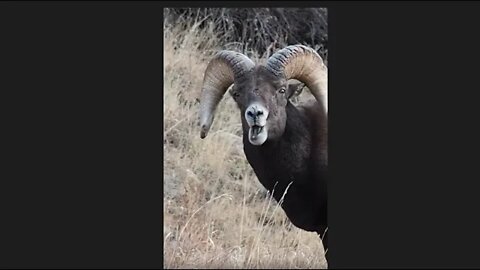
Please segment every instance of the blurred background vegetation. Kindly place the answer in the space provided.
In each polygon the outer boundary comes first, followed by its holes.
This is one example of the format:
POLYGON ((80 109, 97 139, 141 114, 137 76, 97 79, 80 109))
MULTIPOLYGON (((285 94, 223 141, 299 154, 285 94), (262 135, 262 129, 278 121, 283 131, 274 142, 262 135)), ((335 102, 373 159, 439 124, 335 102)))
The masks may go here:
POLYGON ((222 37, 224 49, 233 49, 247 54, 253 51, 262 56, 268 57, 272 53, 288 45, 301 44, 309 46, 317 50, 328 66, 328 24, 326 8, 165 8, 164 13, 164 23, 166 27, 173 25, 187 25, 186 21, 196 21, 200 29, 210 28, 217 36, 222 37))

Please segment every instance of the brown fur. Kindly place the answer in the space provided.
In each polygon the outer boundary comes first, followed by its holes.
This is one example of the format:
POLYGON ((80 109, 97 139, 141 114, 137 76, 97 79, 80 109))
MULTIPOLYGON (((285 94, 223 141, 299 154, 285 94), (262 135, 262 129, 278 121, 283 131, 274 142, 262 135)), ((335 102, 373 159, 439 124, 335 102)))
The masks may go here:
MULTIPOLYGON (((231 92, 241 112, 243 134, 244 152, 249 163, 252 167, 262 185, 272 193, 276 201, 280 203, 282 196, 289 185, 288 190, 281 205, 289 219, 295 226, 308 231, 314 231, 322 235, 327 227, 327 168, 328 164, 327 153, 327 116, 320 104, 316 101, 297 108, 288 100, 294 94, 293 87, 288 87, 286 78, 277 78, 262 66, 258 66, 247 75, 245 80, 234 86, 231 92), (248 132, 249 128, 243 116, 246 109, 253 102, 261 102, 269 111, 267 122, 269 127, 267 140, 262 146, 253 146, 248 139, 248 132), (282 88, 286 89, 285 95, 278 91, 282 88)), ((324 248, 329 247, 325 236, 323 240, 324 248)))

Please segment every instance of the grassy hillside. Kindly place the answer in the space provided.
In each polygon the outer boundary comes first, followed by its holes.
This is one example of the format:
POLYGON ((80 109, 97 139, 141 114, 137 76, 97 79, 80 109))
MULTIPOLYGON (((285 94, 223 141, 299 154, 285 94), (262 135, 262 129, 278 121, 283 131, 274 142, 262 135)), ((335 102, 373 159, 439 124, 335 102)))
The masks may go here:
MULTIPOLYGON (((196 20, 179 20, 164 24, 164 56, 165 60, 164 91, 164 268, 325 268, 324 251, 317 234, 303 231, 293 226, 286 217, 283 211, 260 184, 245 158, 242 147, 240 115, 231 97, 226 95, 220 104, 211 131, 205 140, 200 139, 198 123, 198 100, 204 71, 212 54, 231 45, 225 44, 225 36, 217 32, 213 24, 205 26, 200 18, 196 20)), ((246 54, 255 61, 263 61, 269 56, 268 52, 259 53, 250 49, 246 54)))

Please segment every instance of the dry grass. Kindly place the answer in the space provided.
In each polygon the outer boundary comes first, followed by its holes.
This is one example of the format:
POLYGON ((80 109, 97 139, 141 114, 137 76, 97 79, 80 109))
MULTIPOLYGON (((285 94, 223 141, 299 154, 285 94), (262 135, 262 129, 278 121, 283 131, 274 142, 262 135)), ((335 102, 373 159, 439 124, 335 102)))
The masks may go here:
MULTIPOLYGON (((164 85, 164 268, 326 268, 322 244, 316 234, 303 231, 293 226, 286 217, 283 211, 261 186, 245 158, 242 147, 240 117, 231 97, 227 94, 220 104, 211 130, 206 139, 200 140, 198 124, 198 98, 205 68, 212 53, 220 47, 221 37, 216 37, 210 29, 200 29, 192 22, 184 31, 186 25, 165 26, 164 31, 165 42, 164 47, 165 66, 164 85)), ((259 59, 253 54, 249 54, 254 59, 259 59)))
POLYGON ((262 54, 271 49, 276 50, 282 48, 287 44, 302 44, 315 48, 322 58, 327 66, 328 64, 328 33, 327 8, 309 8, 165 8, 164 13, 165 23, 170 24, 175 24, 187 22, 190 20, 196 20, 200 23, 200 27, 208 26, 217 33, 222 33, 222 41, 235 46, 240 52, 253 50, 262 54))

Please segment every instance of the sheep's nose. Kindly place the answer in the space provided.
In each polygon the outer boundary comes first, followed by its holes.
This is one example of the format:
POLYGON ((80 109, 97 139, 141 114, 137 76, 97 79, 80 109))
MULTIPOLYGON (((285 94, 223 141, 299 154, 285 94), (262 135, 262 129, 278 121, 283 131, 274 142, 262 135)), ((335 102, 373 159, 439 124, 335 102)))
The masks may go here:
POLYGON ((255 119, 256 118, 259 116, 263 115, 263 110, 261 108, 251 107, 247 110, 247 115, 250 117, 255 119))
POLYGON ((244 116, 245 119, 250 126, 253 125, 258 125, 262 126, 266 124, 266 120, 267 120, 269 113, 268 109, 262 104, 258 103, 254 103, 249 105, 245 111, 244 116))

